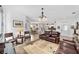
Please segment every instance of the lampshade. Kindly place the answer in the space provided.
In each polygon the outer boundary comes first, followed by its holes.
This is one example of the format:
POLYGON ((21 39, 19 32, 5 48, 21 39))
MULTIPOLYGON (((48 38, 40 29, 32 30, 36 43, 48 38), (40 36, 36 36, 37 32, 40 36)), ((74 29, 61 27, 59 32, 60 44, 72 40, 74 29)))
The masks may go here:
POLYGON ((40 15, 39 20, 40 21, 47 21, 47 17, 45 16, 41 17, 40 15))
POLYGON ((18 30, 16 31, 23 32, 23 27, 20 27, 16 29, 18 30))

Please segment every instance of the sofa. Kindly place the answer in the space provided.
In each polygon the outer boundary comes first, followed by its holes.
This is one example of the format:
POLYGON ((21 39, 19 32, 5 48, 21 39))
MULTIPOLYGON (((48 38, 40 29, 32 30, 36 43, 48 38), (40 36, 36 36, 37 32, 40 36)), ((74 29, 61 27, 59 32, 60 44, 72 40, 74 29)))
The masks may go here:
POLYGON ((79 54, 79 43, 75 42, 77 41, 73 41, 66 39, 62 39, 64 40, 60 42, 59 47, 56 52, 56 54, 79 54))
POLYGON ((57 43, 57 45, 60 41, 60 33, 58 32, 52 32, 52 35, 50 31, 45 31, 45 33, 40 35, 39 38, 50 42, 57 43))

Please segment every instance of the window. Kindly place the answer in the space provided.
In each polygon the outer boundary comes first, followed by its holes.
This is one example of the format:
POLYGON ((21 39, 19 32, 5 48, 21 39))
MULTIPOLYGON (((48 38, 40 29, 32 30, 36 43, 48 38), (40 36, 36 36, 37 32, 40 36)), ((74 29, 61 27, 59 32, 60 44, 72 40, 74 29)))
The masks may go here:
POLYGON ((66 25, 64 25, 64 30, 67 31, 68 30, 68 26, 66 25))
POLYGON ((0 43, 3 38, 3 11, 1 6, 0 9, 0 43))

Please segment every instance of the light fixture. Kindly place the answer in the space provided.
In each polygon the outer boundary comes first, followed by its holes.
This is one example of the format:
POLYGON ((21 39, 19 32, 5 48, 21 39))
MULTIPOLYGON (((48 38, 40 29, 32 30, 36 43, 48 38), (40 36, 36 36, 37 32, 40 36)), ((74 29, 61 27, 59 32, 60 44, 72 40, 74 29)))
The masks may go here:
POLYGON ((41 8, 42 12, 41 11, 41 16, 39 16, 39 21, 47 21, 47 18, 44 14, 44 8, 41 8))

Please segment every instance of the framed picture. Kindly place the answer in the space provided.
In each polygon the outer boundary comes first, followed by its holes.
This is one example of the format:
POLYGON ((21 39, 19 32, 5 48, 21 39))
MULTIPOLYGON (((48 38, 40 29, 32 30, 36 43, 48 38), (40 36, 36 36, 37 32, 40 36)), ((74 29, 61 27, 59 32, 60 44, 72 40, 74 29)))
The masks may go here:
POLYGON ((15 20, 13 20, 13 27, 23 27, 23 21, 15 20))

